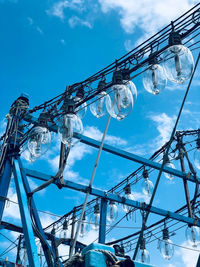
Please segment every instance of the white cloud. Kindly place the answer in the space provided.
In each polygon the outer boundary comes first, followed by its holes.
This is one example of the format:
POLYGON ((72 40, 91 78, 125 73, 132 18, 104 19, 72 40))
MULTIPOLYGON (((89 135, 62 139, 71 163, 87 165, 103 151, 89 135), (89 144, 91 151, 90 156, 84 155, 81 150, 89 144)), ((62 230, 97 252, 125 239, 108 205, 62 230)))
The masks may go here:
MULTIPOLYGON (((184 267, 187 267, 196 266, 197 261, 199 256, 199 252, 197 252, 190 250, 182 248, 178 248, 180 249, 176 250, 176 255, 179 256, 184 264, 184 267)), ((181 245, 181 246, 190 248, 195 249, 191 246, 189 246, 187 242, 183 242, 181 245)))
POLYGON ((41 34, 43 34, 43 30, 38 26, 37 25, 36 30, 41 34))
POLYGON ((159 133, 159 136, 155 139, 155 143, 156 147, 154 146, 154 150, 157 147, 158 148, 165 144, 169 139, 171 135, 172 129, 173 129, 176 117, 176 116, 169 117, 166 113, 160 113, 162 114, 154 115, 150 115, 149 118, 155 122, 157 126, 156 127, 159 133))
POLYGON ((87 27, 91 29, 92 27, 92 25, 89 21, 85 20, 82 19, 76 16, 71 16, 73 17, 69 18, 68 22, 71 28, 73 28, 78 25, 82 25, 87 27))
POLYGON ((54 4, 53 7, 48 10, 47 9, 47 14, 58 17, 63 20, 65 18, 65 14, 64 13, 65 9, 70 8, 68 9, 75 10, 81 12, 84 10, 84 4, 83 6, 84 1, 82 0, 71 0, 73 1, 63 0, 65 1, 60 1, 54 4))
POLYGON ((154 1, 150 0, 134 0, 136 1, 129 0, 123 1, 125 0, 99 0, 101 7, 103 12, 106 13, 112 10, 117 11, 119 15, 121 24, 124 30, 128 33, 132 33, 136 26, 142 29, 146 33, 152 34, 152 32, 156 32, 159 28, 176 18, 189 9, 195 4, 199 2, 195 0, 167 0, 169 1, 157 0, 154 1))
MULTIPOLYGON (((103 133, 96 127, 92 126, 86 126, 84 131, 84 135, 85 135, 96 140, 98 140, 100 141, 102 137, 103 133)), ((119 137, 111 135, 106 135, 105 142, 111 145, 114 145, 123 146, 127 145, 127 141, 119 137)))

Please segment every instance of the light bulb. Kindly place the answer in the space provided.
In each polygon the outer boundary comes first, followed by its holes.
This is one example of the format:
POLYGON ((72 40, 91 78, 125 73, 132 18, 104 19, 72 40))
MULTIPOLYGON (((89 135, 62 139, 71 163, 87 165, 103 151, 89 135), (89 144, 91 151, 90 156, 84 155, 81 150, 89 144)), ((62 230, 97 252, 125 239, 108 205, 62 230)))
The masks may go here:
POLYGON ((84 213, 82 221, 80 227, 80 231, 79 234, 81 238, 82 236, 82 239, 85 235, 87 231, 87 218, 85 214, 86 213, 84 213))
POLYGON ((149 197, 151 197, 153 190, 154 186, 152 182, 152 181, 147 178, 144 178, 143 182, 142 183, 142 190, 144 194, 145 195, 149 197))
MULTIPOLYGON (((124 189, 124 197, 131 200, 134 200, 134 197, 132 193, 131 192, 131 188, 129 183, 124 189)), ((123 204, 123 209, 127 214, 132 208, 133 207, 123 204)))
MULTIPOLYGON (((83 103, 74 110, 76 114, 77 114, 80 119, 81 119, 85 116, 87 109, 87 105, 85 101, 84 103, 83 103)), ((74 100, 75 102, 75 104, 77 104, 82 101, 82 98, 76 96, 74 100)))
POLYGON ((64 238, 64 239, 68 238, 68 222, 65 220, 63 224, 63 227, 61 231, 60 232, 59 238, 64 238))
POLYGON ((79 140, 80 139, 73 138, 73 134, 76 133, 81 134, 83 131, 83 127, 81 119, 75 114, 73 113, 68 113, 59 121, 58 122, 58 132, 60 136, 62 143, 67 144, 68 147, 71 147, 75 145, 79 140))
POLYGON ((94 212, 91 214, 90 221, 91 228, 95 230, 96 231, 99 229, 100 217, 99 204, 97 203, 94 207, 94 212))
POLYGON ((173 82, 181 84, 186 80, 190 78, 192 74, 194 66, 194 62, 192 54, 190 50, 186 47, 181 44, 176 44, 169 47, 164 54, 164 59, 163 63, 165 70, 166 75, 169 80, 173 82))
POLYGON ((188 226, 186 229, 186 238, 189 243, 190 244, 194 247, 198 247, 197 246, 200 242, 200 231, 199 227, 195 226, 188 226))
MULTIPOLYGON (((165 177, 169 180, 173 180, 174 179, 174 175, 164 172, 165 177)), ((169 160, 170 159, 168 159, 165 165, 166 166, 170 168, 171 168, 175 169, 174 163, 173 165, 169 160)))
POLYGON ((146 91, 155 95, 159 94, 165 87, 167 83, 167 78, 164 71, 163 67, 158 64, 151 64, 147 67, 149 68, 143 73, 143 84, 146 91))
POLYGON ((112 86, 112 90, 110 94, 106 97, 106 107, 109 114, 114 118, 115 118, 120 121, 121 120, 122 120, 129 115, 132 110, 133 106, 133 96, 131 92, 126 85, 122 84, 116 84, 112 86))
POLYGON ((118 215, 118 209, 114 201, 110 201, 109 205, 108 206, 107 219, 109 223, 112 223, 117 219, 118 215))
POLYGON ((49 131, 46 127, 36 126, 31 131, 28 136, 28 141, 27 145, 33 159, 39 157, 44 154, 45 154, 48 149, 50 145, 51 139, 51 135, 49 131))
POLYGON ((170 260, 174 253, 174 246, 172 242, 169 238, 169 233, 167 228, 164 228, 163 231, 163 239, 158 241, 158 246, 161 254, 164 259, 169 260, 170 260))
POLYGON ((136 260, 143 263, 147 263, 147 265, 150 261, 150 258, 149 251, 145 249, 139 249, 138 252, 138 256, 136 260))
POLYGON ((106 99, 107 95, 105 91, 103 91, 101 92, 94 98, 94 102, 90 105, 90 110, 93 115, 98 118, 100 118, 107 114, 106 105, 106 99))
MULTIPOLYGON (((81 105, 74 109, 75 112, 80 119, 82 119, 85 115, 87 110, 87 106, 86 102, 82 103, 81 105)), ((74 99, 74 103, 75 105, 82 101, 84 97, 84 87, 81 85, 77 90, 77 91, 76 95, 74 99)))
POLYGON ((135 84, 130 80, 123 80, 123 84, 126 85, 131 92, 133 97, 133 105, 134 105, 137 99, 137 90, 135 84))
POLYGON ((21 247, 19 255, 21 262, 21 264, 25 266, 26 265, 28 260, 27 256, 27 252, 26 248, 25 241, 22 242, 22 247, 21 247))

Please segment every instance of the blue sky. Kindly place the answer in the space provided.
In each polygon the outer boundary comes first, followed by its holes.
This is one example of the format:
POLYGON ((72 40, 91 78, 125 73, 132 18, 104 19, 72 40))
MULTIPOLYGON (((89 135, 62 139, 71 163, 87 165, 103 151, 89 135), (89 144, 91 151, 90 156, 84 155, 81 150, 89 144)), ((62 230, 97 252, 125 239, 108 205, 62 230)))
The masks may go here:
MULTIPOLYGON (((159 0, 134 0, 98 0, 44 1, 0 0, 0 79, 2 91, 1 108, 1 133, 3 133, 5 122, 4 118, 13 102, 21 92, 29 93, 31 108, 63 92, 66 86, 82 80, 104 67, 127 52, 149 36, 157 31, 198 2, 186 0, 165 1, 159 0)), ((167 141, 176 118, 187 84, 175 85, 169 82, 162 94, 155 96, 148 93, 144 90, 141 76, 134 81, 138 91, 138 98, 131 114, 123 121, 119 122, 114 119, 111 120, 106 141, 107 143, 148 158, 152 153, 167 141)), ((94 182, 94 186, 106 190, 118 183, 136 169, 139 165, 103 152, 94 182)), ((58 190, 55 186, 51 186, 37 195, 36 200, 38 209, 60 215, 64 214, 83 201, 84 195, 70 190, 58 190)), ((80 143, 72 149, 69 158, 68 165, 65 171, 65 177, 70 180, 87 184, 91 175, 97 151, 80 143)), ((198 75, 196 75, 191 89, 179 124, 177 129, 196 129, 200 127, 200 96, 198 75)), ((163 176, 154 205, 173 210, 184 204, 183 186, 179 180, 169 184, 163 176)), ((158 243, 154 242, 149 246, 152 264, 165 267, 192 266, 191 262, 196 260, 196 253, 176 247, 175 254, 171 262, 165 262, 161 257, 156 247, 158 243)), ((59 150, 59 141, 57 135, 54 135, 51 147, 47 154, 33 164, 24 163, 27 167, 52 174, 56 173, 57 169, 59 150)), ((84 134, 95 139, 100 140, 107 118, 97 119, 93 117, 89 110, 83 120, 84 134)), ((20 224, 15 203, 6 208, 4 219, 20 224)), ((173 238, 173 242, 186 246, 184 228, 173 238)), ((120 233, 116 230, 108 237, 108 241, 133 232, 129 229, 122 229, 120 233)), ((53 216, 40 213, 43 223, 47 224, 58 218, 53 216)), ((139 218, 134 222, 122 221, 121 226, 129 225, 137 227, 141 224, 139 218)), ((137 199, 144 201, 141 192, 141 184, 134 191, 137 199)), ((92 242, 96 237, 95 231, 90 231, 85 242, 92 242)), ((17 201, 13 183, 11 182, 10 199, 17 201)), ((6 239, 1 238, 0 251, 4 250, 5 246, 9 244, 6 239)), ((34 180, 30 181, 33 188, 39 183, 34 180)), ((149 223, 160 218, 151 216, 149 223)), ((156 173, 149 178, 155 183, 156 173)), ((2 231, 14 239, 16 235, 2 231)), ((124 215, 119 205, 119 216, 124 215)), ((8 256, 13 260, 13 253, 8 256)), ((181 167, 176 163, 177 168, 181 167)))

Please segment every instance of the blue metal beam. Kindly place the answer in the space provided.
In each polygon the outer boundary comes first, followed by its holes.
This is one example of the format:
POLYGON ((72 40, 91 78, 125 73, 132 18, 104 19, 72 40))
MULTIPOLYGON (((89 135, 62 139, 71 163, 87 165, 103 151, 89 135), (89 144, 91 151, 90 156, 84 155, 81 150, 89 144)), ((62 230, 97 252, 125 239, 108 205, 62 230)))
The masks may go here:
POLYGON ((36 267, 40 266, 40 261, 37 252, 37 247, 35 241, 34 233, 33 232, 31 220, 29 208, 28 209, 27 196, 24 187, 23 181, 20 170, 20 167, 17 159, 14 159, 14 171, 13 169, 16 188, 19 204, 20 213, 23 227, 23 230, 25 238, 25 242, 27 250, 29 265, 32 267, 36 267))
POLYGON ((102 244, 105 244, 106 232, 106 225, 107 209, 107 200, 105 198, 101 198, 100 213, 100 217, 99 234, 99 238, 98 242, 102 244))
MULTIPOLYGON (((151 160, 142 157, 132 153, 123 150, 106 144, 104 144, 103 149, 103 150, 107 152, 138 163, 141 164, 145 164, 143 165, 148 166, 155 169, 160 170, 161 166, 161 164, 151 160)), ((162 171, 171 174, 180 178, 184 178, 188 180, 189 181, 196 183, 196 182, 200 183, 200 179, 197 177, 196 179, 192 174, 188 177, 187 178, 187 174, 175 169, 165 166, 162 171)), ((93 139, 86 136, 75 133, 74 137, 81 140, 79 141, 90 146, 97 148, 99 148, 101 144, 101 142, 93 139)), ((38 119, 29 115, 27 116, 26 116, 24 120, 31 123, 36 124, 38 123, 38 119)), ((55 125, 49 125, 49 129, 52 131, 57 133, 57 126, 55 125)))
MULTIPOLYGON (((51 248, 46 239, 46 237, 42 227, 41 223, 36 207, 34 200, 34 198, 32 195, 31 207, 32 205, 32 213, 37 227, 40 233, 40 234, 45 242, 41 243, 44 253, 48 266, 51 266, 52 262, 51 253, 50 254, 51 248)), ((18 162, 20 169, 26 194, 27 196, 30 192, 31 194, 31 191, 26 175, 20 159, 21 158, 18 158, 18 162)), ((56 259, 56 255, 54 255, 55 260, 56 259)))
MULTIPOLYGON (((138 209, 147 211, 150 210, 150 212, 158 215, 174 219, 188 224, 195 225, 195 224, 200 227, 200 221, 195 219, 180 215, 180 214, 172 212, 152 206, 150 208, 148 204, 147 204, 136 201, 130 200, 123 197, 121 197, 112 193, 98 189, 88 187, 81 184, 76 183, 66 180, 64 180, 65 184, 64 187, 71 188, 71 189, 86 193, 89 191, 91 195, 93 195, 97 197, 105 198, 107 200, 111 200, 118 203, 125 204, 129 206, 134 207, 138 209)), ((45 181, 49 180, 52 176, 44 174, 40 172, 32 170, 26 169, 24 169, 26 173, 26 175, 31 177, 45 181)))
POLYGON ((12 170, 10 161, 7 159, 4 165, 4 169, 2 175, 0 177, 0 222, 1 222, 5 205, 5 203, 7 196, 9 185, 10 183, 12 170))

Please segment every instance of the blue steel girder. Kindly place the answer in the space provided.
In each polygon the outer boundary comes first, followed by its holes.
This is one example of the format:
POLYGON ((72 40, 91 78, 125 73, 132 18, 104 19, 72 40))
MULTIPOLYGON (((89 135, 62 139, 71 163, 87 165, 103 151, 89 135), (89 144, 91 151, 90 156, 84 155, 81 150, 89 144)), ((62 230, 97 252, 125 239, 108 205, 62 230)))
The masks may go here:
MULTIPOLYGON (((64 179, 64 183, 66 183, 62 186, 65 187, 78 191, 86 193, 89 191, 91 195, 102 198, 105 198, 106 201, 110 200, 118 203, 125 204, 132 207, 142 210, 149 211, 152 213, 169 218, 186 223, 187 224, 196 225, 200 227, 200 221, 192 218, 181 215, 177 213, 166 210, 152 206, 149 206, 148 204, 124 198, 109 192, 94 188, 91 188, 87 186, 69 181, 64 179)), ((26 173, 27 176, 35 178, 41 180, 46 181, 52 178, 52 176, 36 171, 27 169, 24 169, 26 173)))
POLYGON ((7 196, 9 186, 11 178, 12 170, 11 163, 9 159, 7 159, 4 165, 4 169, 2 175, 0 177, 0 222, 1 222, 5 205, 5 203, 7 196))
MULTIPOLYGON (((105 144, 103 146, 103 150, 107 152, 138 163, 159 170, 161 169, 161 164, 156 162, 137 155, 118 148, 105 144)), ((183 171, 178 170, 165 166, 164 165, 163 172, 170 174, 171 174, 180 178, 183 178, 195 183, 197 182, 200 183, 200 179, 197 177, 195 178, 192 174, 187 177, 187 174, 182 172, 183 171)), ((96 140, 80 134, 74 133, 74 137, 78 139, 83 143, 91 146, 95 148, 99 148, 101 144, 101 142, 96 140)), ((24 118, 25 121, 30 122, 34 124, 38 124, 38 119, 29 115, 24 118)), ((49 125, 49 127, 50 131, 57 132, 57 127, 54 123, 54 125, 49 125)))
MULTIPOLYGON (((51 248, 46 239, 45 233, 44 233, 40 219, 38 214, 34 200, 34 197, 32 196, 31 204, 32 208, 32 213, 37 227, 43 239, 43 242, 41 243, 44 253, 46 260, 48 265, 51 266, 52 262, 51 257, 51 252, 50 254, 51 248)), ((18 158, 18 162, 20 169, 26 194, 28 195, 31 191, 26 175, 20 159, 21 158, 18 158)), ((56 255, 52 255, 54 256, 54 259, 56 259, 56 255)), ((61 263, 60 264, 63 266, 61 263)))
POLYGON ((25 191, 22 177, 18 160, 14 158, 14 171, 13 169, 16 188, 16 189, 19 205, 20 212, 23 228, 23 230, 25 238, 25 242, 27 250, 29 265, 32 267, 36 267, 40 266, 40 262, 37 251, 37 247, 35 241, 30 214, 30 213, 27 201, 27 196, 25 191))
POLYGON ((106 225, 107 209, 107 200, 105 198, 101 198, 100 211, 100 217, 99 234, 99 238, 98 242, 102 244, 105 244, 106 230, 106 225))

